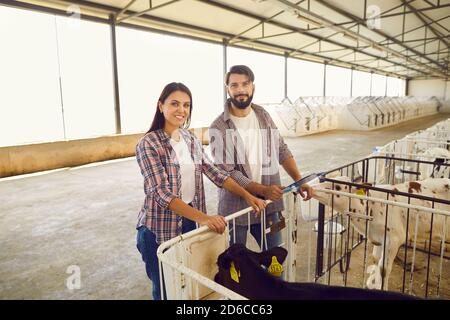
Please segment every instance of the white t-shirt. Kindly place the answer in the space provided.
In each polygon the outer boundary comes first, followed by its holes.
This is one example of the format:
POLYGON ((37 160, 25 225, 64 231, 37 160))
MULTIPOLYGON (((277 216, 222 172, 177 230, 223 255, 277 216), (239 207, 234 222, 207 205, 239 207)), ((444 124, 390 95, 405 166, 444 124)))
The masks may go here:
POLYGON ((183 137, 180 134, 180 139, 178 142, 173 139, 170 139, 170 142, 176 154, 177 159, 180 166, 181 182, 181 194, 183 202, 189 203, 193 201, 195 194, 195 166, 193 161, 187 144, 183 137))
POLYGON ((259 122, 252 108, 250 112, 246 117, 237 117, 230 114, 230 117, 237 129, 238 133, 242 140, 244 145, 244 149, 249 163, 253 181, 261 184, 262 164, 262 139, 260 129, 259 122))

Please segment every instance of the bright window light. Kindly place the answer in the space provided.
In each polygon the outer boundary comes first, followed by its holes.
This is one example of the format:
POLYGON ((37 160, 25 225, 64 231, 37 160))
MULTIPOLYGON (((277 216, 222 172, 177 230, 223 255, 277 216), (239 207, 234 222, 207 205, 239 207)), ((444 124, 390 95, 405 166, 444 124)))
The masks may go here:
POLYGON ((372 76, 372 96, 385 96, 386 90, 386 77, 382 75, 380 75, 373 73, 372 76))
POLYGON ((58 38, 59 57, 61 72, 61 81, 63 97, 65 126, 67 139, 76 139, 111 134, 115 134, 114 100, 112 67, 111 60, 110 28, 108 25, 65 17, 56 17, 58 38))
POLYGON ((324 65, 307 61, 289 58, 288 61, 288 96, 292 102, 302 96, 323 96, 323 77, 324 65))
POLYGON ((351 69, 349 69, 333 66, 328 65, 326 71, 326 96, 350 96, 351 73, 351 69))
POLYGON ((243 49, 231 47, 227 47, 227 63, 228 69, 234 65, 246 65, 251 68, 251 69, 255 75, 255 92, 253 101, 256 103, 278 103, 282 101, 284 97, 284 57, 243 49))
POLYGON ((398 96, 399 94, 399 83, 397 78, 389 77, 387 77, 387 96, 398 96))
POLYGON ((191 128, 200 127, 208 127, 211 123, 223 110, 223 87, 222 46, 183 38, 142 31, 133 30, 128 28, 117 27, 118 68, 121 108, 122 132, 129 133, 147 131, 151 125, 156 109, 158 99, 165 85, 171 82, 182 82, 189 88, 193 96, 193 110, 191 122, 191 128))
POLYGON ((352 96, 356 97, 357 96, 370 96, 370 73, 354 70, 353 73, 353 79, 352 83, 353 85, 352 92, 352 96))
POLYGON ((63 139, 63 133, 60 90, 59 88, 55 25, 55 18, 51 15, 16 9, 0 6, 0 114, 0 146, 5 146, 59 140, 63 139))

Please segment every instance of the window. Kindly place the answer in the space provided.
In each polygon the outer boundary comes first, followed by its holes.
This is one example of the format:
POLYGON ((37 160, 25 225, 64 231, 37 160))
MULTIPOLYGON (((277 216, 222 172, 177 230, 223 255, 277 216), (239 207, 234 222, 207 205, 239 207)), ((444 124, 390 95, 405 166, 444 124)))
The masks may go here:
POLYGON ((398 78, 388 77, 386 77, 387 85, 387 96, 398 96, 399 94, 399 83, 398 78))
POLYGON ((323 96, 323 79, 324 65, 307 61, 289 58, 288 61, 288 96, 291 101, 295 101, 301 96, 323 96))
POLYGON ((251 68, 251 69, 255 75, 255 92, 253 101, 256 103, 278 103, 282 101, 284 97, 284 57, 242 49, 229 47, 227 49, 227 61, 228 71, 232 65, 246 65, 251 68))
POLYGON ((351 74, 351 69, 347 69, 339 67, 327 65, 326 72, 326 91, 325 96, 350 96, 351 74))
POLYGON ((56 25, 58 37, 59 58, 60 64, 65 126, 67 139, 74 139, 90 137, 108 134, 115 134, 115 125, 113 79, 111 59, 110 26, 103 24, 63 17, 56 17, 56 25))
POLYGON ((121 109, 122 132, 128 133, 145 131, 149 129, 155 113, 158 99, 165 85, 171 82, 182 82, 190 89, 193 97, 193 111, 191 121, 191 128, 198 127, 207 127, 223 110, 223 51, 222 46, 183 38, 142 31, 133 30, 128 28, 117 27, 117 35, 118 67, 121 109))
POLYGON ((372 74, 372 96, 385 96, 386 90, 386 77, 381 75, 375 74, 376 73, 372 74))
POLYGON ((353 77, 352 86, 353 84, 352 92, 352 96, 370 96, 370 87, 371 83, 370 78, 370 73, 354 70, 353 73, 353 77))
POLYGON ((55 36, 55 16, 0 6, 0 91, 0 146, 6 146, 47 141, 63 140, 63 133, 60 92, 58 77, 58 63, 55 36))
POLYGON ((3 115, 0 119, 0 146, 83 138, 115 133, 112 71, 111 64, 110 34, 108 25, 12 8, 0 7, 0 36, 2 49, 0 53, 0 86, 2 90, 0 97, 0 111, 3 115))

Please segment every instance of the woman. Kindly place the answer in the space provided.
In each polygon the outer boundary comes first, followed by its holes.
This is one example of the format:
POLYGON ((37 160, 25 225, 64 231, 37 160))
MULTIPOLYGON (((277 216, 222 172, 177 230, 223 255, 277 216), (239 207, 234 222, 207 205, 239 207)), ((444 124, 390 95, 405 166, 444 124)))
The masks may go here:
POLYGON ((218 215, 210 216, 206 214, 205 197, 202 172, 215 184, 241 196, 257 212, 265 208, 265 202, 253 196, 240 186, 225 172, 214 166, 210 160, 204 153, 201 144, 197 138, 185 129, 189 126, 193 107, 191 91, 181 83, 170 83, 163 90, 159 98, 155 115, 151 127, 147 133, 138 143, 136 147, 136 157, 144 179, 145 202, 139 214, 137 228, 137 247, 146 265, 146 272, 153 284, 153 300, 161 300, 160 290, 159 267, 156 252, 157 248, 161 243, 181 234, 195 229, 195 222, 201 225, 206 225, 212 230, 219 233, 223 233, 227 224, 224 218, 218 215))

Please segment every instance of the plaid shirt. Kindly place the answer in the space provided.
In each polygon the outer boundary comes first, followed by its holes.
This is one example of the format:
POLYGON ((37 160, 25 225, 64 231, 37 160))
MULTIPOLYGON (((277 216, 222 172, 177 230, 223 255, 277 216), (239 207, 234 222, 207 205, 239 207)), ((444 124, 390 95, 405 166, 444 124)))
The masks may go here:
MULTIPOLYGON (((250 166, 244 151, 239 149, 237 146, 243 146, 242 139, 239 144, 236 139, 241 139, 233 122, 230 117, 229 110, 229 99, 224 108, 224 112, 214 120, 209 129, 211 149, 213 158, 217 166, 229 173, 232 178, 245 189, 252 182, 250 166), (233 159, 230 162, 226 157, 233 159)), ((280 185, 279 165, 292 156, 292 154, 280 134, 275 124, 267 111, 260 106, 252 103, 252 107, 258 119, 263 145, 263 161, 261 184, 266 185, 280 185)), ((223 189, 219 189, 219 201, 218 210, 219 214, 225 216, 248 207, 248 204, 241 198, 223 189)), ((266 214, 284 210, 283 201, 279 200, 271 204, 266 207, 266 214)), ((236 223, 242 225, 246 225, 248 221, 246 215, 236 219, 236 223)), ((260 223, 260 219, 250 215, 250 224, 260 223)))
MULTIPOLYGON (((167 208, 174 197, 181 198, 181 181, 180 166, 177 159, 176 154, 171 145, 169 135, 161 129, 146 134, 138 143, 136 147, 136 157, 144 179, 145 200, 142 208, 138 215, 137 228, 144 225, 150 229, 156 236, 156 242, 161 243, 182 234, 182 217, 167 208)), ((216 167, 204 152, 199 140, 187 130, 179 129, 181 136, 188 144, 195 167, 195 180, 192 186, 196 189, 194 198, 191 203, 194 208, 206 213, 205 197, 202 172, 218 187, 222 187, 229 174, 216 167)))

